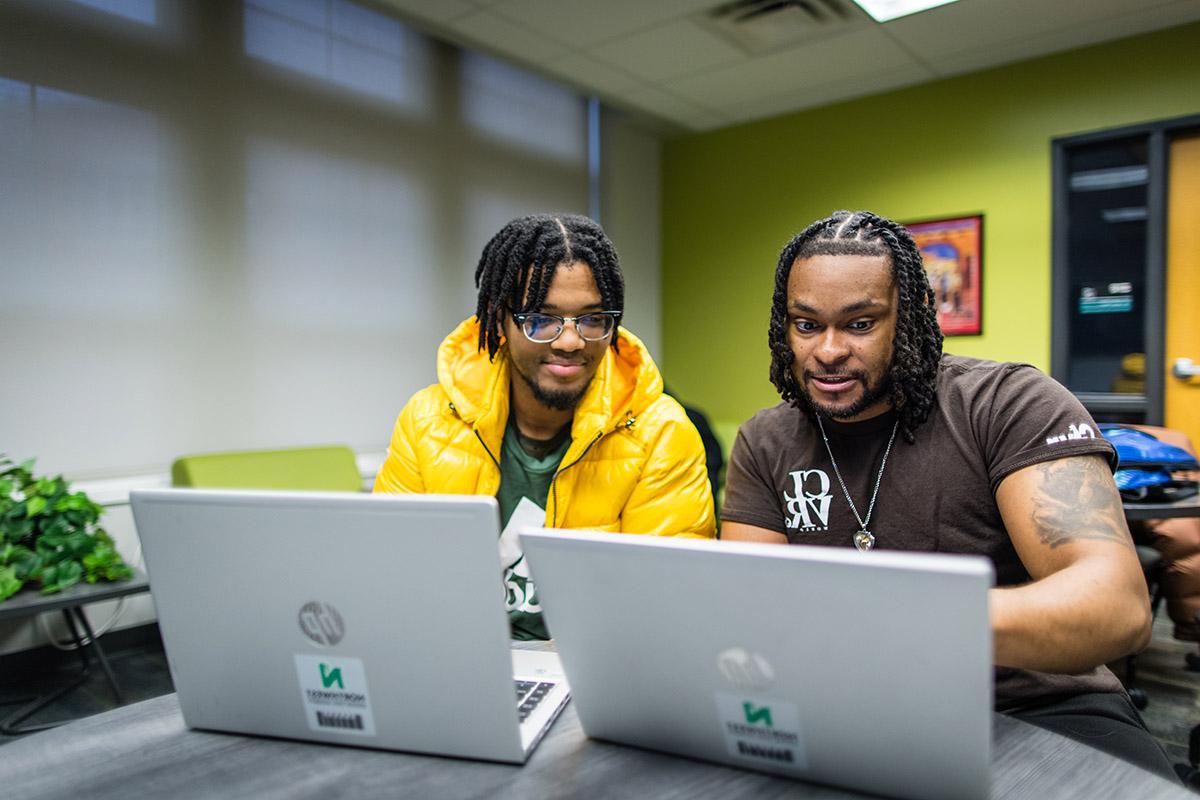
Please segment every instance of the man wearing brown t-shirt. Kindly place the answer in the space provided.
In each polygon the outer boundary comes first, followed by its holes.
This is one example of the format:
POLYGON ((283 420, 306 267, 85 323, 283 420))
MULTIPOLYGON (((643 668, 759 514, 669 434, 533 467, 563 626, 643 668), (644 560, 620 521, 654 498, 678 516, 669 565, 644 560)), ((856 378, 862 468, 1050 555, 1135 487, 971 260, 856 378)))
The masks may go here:
POLYGON ((942 355, 933 298, 917 248, 902 226, 867 212, 839 212, 808 227, 785 247, 778 264, 769 335, 772 352, 771 378, 785 402, 761 412, 739 429, 728 468, 721 538, 813 545, 980 554, 993 560, 998 585, 988 598, 995 646, 997 709, 1093 744, 1172 778, 1171 764, 1147 732, 1116 677, 1102 665, 1143 647, 1151 634, 1147 591, 1111 474, 1116 458, 1085 409, 1068 391, 1032 367, 942 355))

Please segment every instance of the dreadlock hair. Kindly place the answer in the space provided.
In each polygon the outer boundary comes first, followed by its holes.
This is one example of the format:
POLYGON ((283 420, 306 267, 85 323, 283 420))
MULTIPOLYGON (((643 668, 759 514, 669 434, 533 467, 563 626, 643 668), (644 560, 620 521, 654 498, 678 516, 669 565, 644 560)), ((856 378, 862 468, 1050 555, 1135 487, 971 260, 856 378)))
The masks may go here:
POLYGON ((791 270, 797 260, 819 255, 883 256, 889 260, 899 299, 892 360, 889 368, 891 405, 898 412, 900 429, 905 440, 912 444, 916 428, 927 419, 933 406, 937 373, 942 350, 943 336, 937 324, 934 293, 929 283, 918 248, 907 230, 900 224, 866 211, 837 211, 829 217, 811 224, 789 241, 780 254, 775 276, 775 285, 768 336, 772 357, 769 378, 785 400, 807 414, 793 369, 794 355, 788 341, 787 288, 791 270))
MULTIPOLYGON (((479 290, 476 315, 480 322, 479 350, 487 349, 490 360, 494 358, 501 345, 504 314, 511 311, 519 313, 535 311, 544 304, 548 288, 558 267, 581 263, 589 267, 596 282, 605 309, 622 311, 624 303, 624 283, 616 250, 600 226, 587 217, 570 214, 523 216, 506 224, 485 246, 475 273, 475 284, 479 290)), ((615 330, 610 343, 617 350, 615 330)))

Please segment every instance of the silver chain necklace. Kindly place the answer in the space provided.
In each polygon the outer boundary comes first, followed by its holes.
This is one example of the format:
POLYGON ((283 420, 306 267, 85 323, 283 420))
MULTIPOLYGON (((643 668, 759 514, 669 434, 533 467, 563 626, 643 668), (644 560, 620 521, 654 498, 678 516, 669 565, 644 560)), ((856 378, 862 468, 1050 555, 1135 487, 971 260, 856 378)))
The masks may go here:
POLYGON ((825 447, 844 495, 854 515, 860 526, 860 530, 854 534, 853 539, 854 544, 858 550, 863 551, 871 550, 875 544, 875 537, 868 528, 868 524, 874 509, 882 477, 898 426, 898 418, 895 424, 887 445, 876 480, 865 519, 860 516, 843 479, 829 444, 819 413, 814 412, 816 417, 825 447))

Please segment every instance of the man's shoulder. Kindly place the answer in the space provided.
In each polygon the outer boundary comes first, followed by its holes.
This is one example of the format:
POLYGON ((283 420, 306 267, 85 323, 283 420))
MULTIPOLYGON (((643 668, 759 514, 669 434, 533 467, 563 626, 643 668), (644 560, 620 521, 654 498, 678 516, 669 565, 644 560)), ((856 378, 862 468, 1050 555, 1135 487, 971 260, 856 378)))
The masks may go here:
POLYGON ((791 441, 808 426, 803 413, 789 402, 781 401, 775 405, 758 411, 739 427, 739 435, 749 444, 757 447, 791 441))
POLYGON ((420 420, 443 415, 448 412, 452 411, 450 399, 444 388, 440 384, 434 383, 414 393, 405 405, 402 414, 410 417, 414 420, 420 420))
POLYGON ((686 411, 680 403, 673 397, 664 393, 653 399, 638 415, 635 425, 630 429, 645 435, 650 435, 666 423, 676 423, 684 421, 690 421, 686 411))
POLYGON ((1001 392, 1058 392, 1063 389, 1059 383, 1031 364, 1020 362, 1005 362, 948 354, 944 354, 940 364, 937 393, 945 399, 956 395, 977 398, 1001 392))
POLYGON ((943 375, 952 378, 970 378, 981 379, 996 375, 1000 375, 1024 371, 1030 371, 1044 375, 1039 369, 1025 362, 997 361, 948 353, 944 353, 941 359, 940 368, 943 375))

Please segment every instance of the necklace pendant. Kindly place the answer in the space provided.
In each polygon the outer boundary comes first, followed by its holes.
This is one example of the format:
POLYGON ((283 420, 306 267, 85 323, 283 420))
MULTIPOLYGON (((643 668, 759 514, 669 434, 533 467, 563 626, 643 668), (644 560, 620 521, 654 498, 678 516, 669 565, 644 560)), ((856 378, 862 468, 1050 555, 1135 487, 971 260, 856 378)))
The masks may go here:
POLYGON ((867 551, 873 549, 875 542, 875 538, 873 534, 864 529, 854 534, 853 540, 856 548, 860 551, 867 551))

